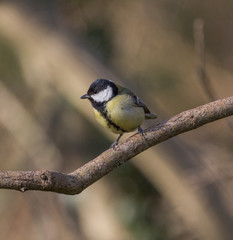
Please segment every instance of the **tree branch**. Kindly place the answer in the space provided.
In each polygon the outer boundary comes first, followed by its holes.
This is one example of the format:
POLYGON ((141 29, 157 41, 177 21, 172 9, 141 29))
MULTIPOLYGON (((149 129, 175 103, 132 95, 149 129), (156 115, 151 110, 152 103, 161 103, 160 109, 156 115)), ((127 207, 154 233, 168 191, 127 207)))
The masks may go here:
POLYGON ((109 149, 104 152, 96 158, 86 164, 73 172, 68 174, 48 170, 42 171, 0 171, 0 189, 11 189, 18 190, 23 192, 27 190, 34 190, 49 191, 66 194, 77 194, 114 169, 138 154, 153 146, 177 135, 199 127, 205 124, 233 115, 233 96, 227 98, 215 101, 181 113, 167 120, 145 130, 145 138, 137 134, 133 135, 124 142, 119 144, 115 150, 109 149))

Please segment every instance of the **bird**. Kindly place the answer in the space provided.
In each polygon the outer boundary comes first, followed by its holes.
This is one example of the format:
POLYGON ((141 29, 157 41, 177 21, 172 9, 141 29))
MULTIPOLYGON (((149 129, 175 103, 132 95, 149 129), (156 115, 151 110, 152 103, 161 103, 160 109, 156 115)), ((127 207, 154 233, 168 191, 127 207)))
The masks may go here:
POLYGON ((111 80, 100 78, 94 81, 90 86, 86 94, 82 95, 80 99, 88 99, 91 103, 94 110, 95 117, 98 122, 103 126, 112 132, 119 135, 115 142, 110 146, 113 148, 117 147, 119 141, 123 134, 129 132, 133 131, 137 129, 141 136, 144 136, 144 133, 141 127, 141 125, 145 119, 156 119, 157 115, 150 112, 150 111, 143 101, 138 97, 130 90, 115 83, 111 80))

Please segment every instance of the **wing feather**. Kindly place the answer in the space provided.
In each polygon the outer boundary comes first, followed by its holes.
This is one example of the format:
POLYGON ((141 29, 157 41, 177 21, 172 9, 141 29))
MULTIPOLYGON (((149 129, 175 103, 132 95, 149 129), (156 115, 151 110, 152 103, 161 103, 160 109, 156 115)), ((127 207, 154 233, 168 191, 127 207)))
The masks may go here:
POLYGON ((143 101, 138 97, 130 90, 126 88, 124 88, 118 85, 118 87, 120 94, 127 94, 131 95, 134 101, 135 105, 143 108, 144 110, 146 119, 154 119, 158 117, 156 114, 151 113, 149 109, 143 101))

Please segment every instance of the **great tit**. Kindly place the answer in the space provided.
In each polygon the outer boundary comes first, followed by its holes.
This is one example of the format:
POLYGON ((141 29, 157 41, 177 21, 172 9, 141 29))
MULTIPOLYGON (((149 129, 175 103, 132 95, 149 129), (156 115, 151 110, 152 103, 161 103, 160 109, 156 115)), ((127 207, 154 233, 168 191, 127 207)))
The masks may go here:
POLYGON ((81 99, 88 99, 91 103, 94 110, 95 115, 96 119, 100 124, 114 133, 120 134, 116 141, 110 147, 115 147, 118 143, 119 140, 124 133, 134 131, 137 127, 139 132, 143 137, 143 131, 140 126, 145 119, 153 119, 158 118, 156 114, 151 113, 147 106, 143 102, 140 98, 139 98, 130 90, 126 88, 120 86, 114 83, 113 81, 105 79, 96 79, 90 86, 86 94, 81 97, 81 99))

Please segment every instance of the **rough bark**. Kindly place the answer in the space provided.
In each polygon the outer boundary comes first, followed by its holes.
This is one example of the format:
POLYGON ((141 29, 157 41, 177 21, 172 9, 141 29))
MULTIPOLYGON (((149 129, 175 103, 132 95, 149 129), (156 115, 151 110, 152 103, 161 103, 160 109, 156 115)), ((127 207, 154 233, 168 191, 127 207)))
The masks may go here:
POLYGON ((81 192, 86 188, 105 175, 133 157, 151 147, 177 135, 194 129, 211 122, 233 115, 233 96, 227 98, 215 101, 181 113, 171 118, 145 130, 145 137, 140 136, 140 134, 136 134, 129 138, 124 142, 119 144, 115 149, 110 148, 94 159, 78 169, 71 173, 67 174, 49 170, 39 171, 0 171, 0 188, 5 189, 10 189, 19 190, 23 192, 27 190, 34 190, 49 191, 66 194, 77 194, 81 192))

